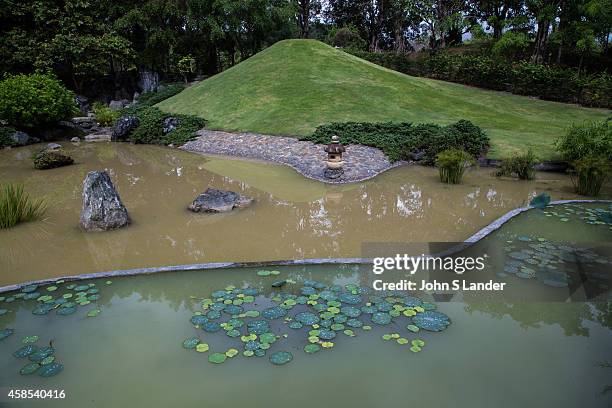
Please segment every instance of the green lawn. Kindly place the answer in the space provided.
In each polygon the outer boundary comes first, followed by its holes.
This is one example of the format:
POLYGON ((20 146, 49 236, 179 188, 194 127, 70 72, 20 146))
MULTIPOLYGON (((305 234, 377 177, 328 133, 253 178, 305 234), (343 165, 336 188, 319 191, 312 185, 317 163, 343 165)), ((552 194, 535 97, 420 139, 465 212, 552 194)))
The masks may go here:
POLYGON ((463 119, 469 119, 486 130, 492 139, 491 157, 501 157, 530 147, 543 159, 553 158, 555 154, 551 143, 573 122, 606 118, 610 111, 545 101, 499 92, 484 90, 446 82, 408 76, 370 63, 317 41, 309 40, 287 40, 277 43, 249 59, 162 102, 157 106, 166 111, 200 116, 209 120, 209 128, 233 131, 250 131, 269 134, 298 136, 311 133, 317 125, 335 121, 398 121, 448 123, 463 119))

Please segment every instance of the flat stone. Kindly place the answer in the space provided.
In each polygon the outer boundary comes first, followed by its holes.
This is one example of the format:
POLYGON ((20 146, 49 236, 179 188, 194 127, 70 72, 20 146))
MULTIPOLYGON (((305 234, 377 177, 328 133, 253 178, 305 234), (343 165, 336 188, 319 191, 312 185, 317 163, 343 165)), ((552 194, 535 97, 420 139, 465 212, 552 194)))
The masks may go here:
POLYGON ((213 213, 228 212, 235 208, 242 208, 248 206, 254 201, 252 198, 243 196, 235 192, 216 189, 212 188, 208 188, 205 192, 201 194, 189 205, 188 209, 194 212, 206 212, 213 213))

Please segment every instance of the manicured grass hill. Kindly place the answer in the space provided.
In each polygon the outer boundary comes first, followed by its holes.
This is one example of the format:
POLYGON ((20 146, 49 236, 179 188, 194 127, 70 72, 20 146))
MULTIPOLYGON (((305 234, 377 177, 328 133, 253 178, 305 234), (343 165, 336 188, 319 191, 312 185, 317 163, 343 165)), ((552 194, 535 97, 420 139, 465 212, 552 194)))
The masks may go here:
POLYGON ((484 128, 492 139, 491 157, 499 157, 531 147, 542 159, 554 158, 553 140, 573 122, 606 118, 609 112, 480 89, 446 82, 409 76, 378 66, 314 40, 286 40, 277 43, 245 61, 162 102, 157 106, 168 112, 197 115, 209 120, 208 128, 232 131, 249 131, 270 134, 300 136, 310 134, 318 125, 336 121, 405 121, 419 123, 430 122, 446 124, 462 119, 467 119, 484 128))

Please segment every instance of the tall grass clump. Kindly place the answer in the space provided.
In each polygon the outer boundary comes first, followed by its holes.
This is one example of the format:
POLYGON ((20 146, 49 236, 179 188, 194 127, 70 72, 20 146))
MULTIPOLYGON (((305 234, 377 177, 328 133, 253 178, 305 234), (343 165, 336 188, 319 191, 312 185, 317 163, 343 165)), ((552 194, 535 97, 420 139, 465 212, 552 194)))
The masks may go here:
POLYGON ((102 102, 96 101, 93 105, 93 111, 96 120, 100 125, 105 126, 112 126, 120 116, 120 113, 111 109, 102 102))
POLYGON ((25 193, 22 185, 18 184, 6 184, 0 188, 0 229, 11 228, 19 223, 26 222, 38 219, 43 216, 46 210, 46 203, 42 200, 33 200, 25 193))
POLYGON ((442 151, 437 155, 436 164, 439 169, 440 178, 443 183, 452 184, 460 184, 466 167, 474 163, 474 157, 463 150, 452 148, 442 151))
POLYGON ((573 183, 578 194, 589 196, 597 196, 608 176, 610 172, 611 166, 610 162, 604 157, 600 155, 588 155, 574 162, 573 165, 575 172, 571 174, 573 183))
POLYGON ((497 174, 499 176, 517 177, 522 180, 533 180, 535 177, 535 165, 537 161, 537 158, 530 149, 526 153, 520 154, 516 154, 513 156, 504 160, 497 174))

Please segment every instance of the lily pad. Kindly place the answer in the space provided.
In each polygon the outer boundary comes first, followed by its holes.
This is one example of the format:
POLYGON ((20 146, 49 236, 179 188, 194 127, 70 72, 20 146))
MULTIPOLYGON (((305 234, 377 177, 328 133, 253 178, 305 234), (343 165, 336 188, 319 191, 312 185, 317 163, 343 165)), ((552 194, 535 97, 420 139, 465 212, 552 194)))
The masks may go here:
POLYGON ((220 364, 224 362, 227 358, 226 354, 222 353, 213 353, 209 355, 208 361, 211 363, 216 364, 220 364))
POLYGON ((232 358, 238 354, 240 352, 237 349, 231 348, 225 352, 225 354, 228 358, 232 358))
POLYGON ((37 371, 40 367, 40 363, 32 362, 27 364, 21 368, 20 373, 22 375, 30 375, 37 371))
POLYGON ((277 319, 283 317, 287 314, 287 312, 284 308, 277 306, 273 307, 271 307, 266 309, 262 311, 261 315, 265 318, 270 320, 277 319))
POLYGON ((45 346, 37 350, 33 353, 28 356, 30 360, 35 362, 39 362, 50 356, 54 354, 55 350, 53 347, 49 346, 45 346))
POLYGON ((47 365, 53 363, 55 360, 55 356, 50 355, 50 356, 45 357, 44 359, 40 361, 40 365, 47 365))
POLYGON ((299 313, 294 316, 294 320, 298 321, 304 325, 312 325, 318 323, 319 323, 320 320, 318 316, 310 312, 303 312, 299 313))
POLYGON ((414 333, 418 332, 420 330, 419 327, 413 324, 410 324, 405 327, 410 331, 414 333))
POLYGON ((195 337, 191 337, 183 341, 182 346, 183 344, 183 348, 188 349, 194 349, 198 345, 200 341, 199 338, 195 337))
POLYGON ((336 336, 336 332, 332 330, 324 329, 322 330, 320 330, 318 337, 321 339, 326 340, 330 340, 335 338, 336 336))
POLYGON ((377 312, 372 315, 372 322, 379 325, 386 325, 392 322, 392 316, 385 312, 377 312))
POLYGON ((14 329, 9 328, 5 328, 7 329, 0 330, 0 341, 10 336, 14 333, 14 329))
POLYGON ((19 358, 23 358, 35 353, 38 349, 37 345, 29 344, 22 347, 13 353, 14 357, 19 358))
POLYGON ((439 312, 433 311, 425 311, 412 318, 413 323, 421 329, 429 331, 441 331, 447 328, 450 323, 450 319, 444 314, 439 312))
POLYGON ((87 313, 87 317, 95 317, 100 314, 101 310, 99 309, 92 309, 87 313))
POLYGON ((312 344, 306 344, 308 345, 304 346, 304 351, 309 354, 312 354, 317 352, 320 351, 321 347, 317 344, 316 344, 310 343, 312 344))
POLYGON ((61 372, 64 368, 62 364, 55 362, 52 363, 47 365, 42 366, 39 370, 38 372, 41 377, 51 377, 56 375, 61 372))
POLYGON ((36 342, 39 340, 39 336, 35 335, 31 335, 33 336, 27 336, 22 339, 22 343, 25 344, 31 344, 36 342))
POLYGON ((209 345, 206 343, 200 343, 196 345, 195 350, 200 353, 203 353, 208 351, 209 349, 209 345))
POLYGON ((287 351, 279 351, 274 353, 269 357, 270 362, 275 365, 283 365, 289 363, 293 358, 293 354, 287 351))
POLYGON ((202 330, 206 332, 213 333, 214 333, 220 330, 221 328, 220 324, 216 322, 210 322, 210 321, 201 325, 202 330))

